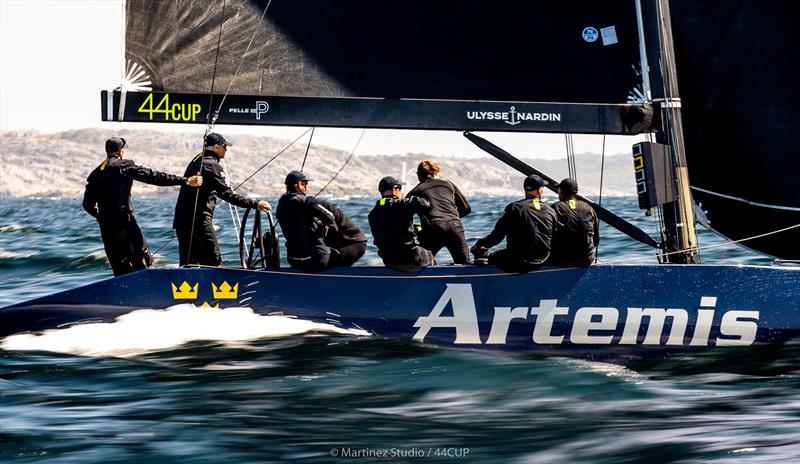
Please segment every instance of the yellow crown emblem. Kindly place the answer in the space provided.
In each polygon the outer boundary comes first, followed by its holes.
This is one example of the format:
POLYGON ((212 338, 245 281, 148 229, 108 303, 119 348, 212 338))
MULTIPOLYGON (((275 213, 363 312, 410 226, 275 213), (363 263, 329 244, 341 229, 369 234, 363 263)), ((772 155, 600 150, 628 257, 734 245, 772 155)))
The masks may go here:
POLYGON ((218 309, 220 308, 219 303, 217 303, 213 306, 212 306, 206 301, 204 301, 202 305, 199 306, 199 308, 207 308, 218 309))
POLYGON ((184 281, 178 288, 174 283, 171 284, 173 296, 174 299, 196 299, 198 294, 198 290, 199 284, 197 283, 192 287, 188 282, 184 281))
POLYGON ((224 282, 218 287, 212 282, 212 290, 214 299, 233 299, 237 298, 238 294, 238 282, 232 287, 226 281, 222 281, 224 282))

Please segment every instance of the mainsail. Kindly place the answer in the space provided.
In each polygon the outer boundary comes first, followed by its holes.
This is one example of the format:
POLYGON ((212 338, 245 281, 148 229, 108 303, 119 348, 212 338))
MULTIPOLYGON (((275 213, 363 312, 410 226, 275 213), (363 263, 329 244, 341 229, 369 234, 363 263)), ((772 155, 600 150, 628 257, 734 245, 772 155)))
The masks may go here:
MULTIPOLYGON (((643 88, 636 1, 494 2, 483 0, 397 1, 337 0, 184 0, 180 1, 128 0, 126 4, 126 58, 132 79, 118 91, 104 93, 103 120, 206 123, 209 113, 218 123, 627 134, 653 131, 647 88, 643 88), (145 82, 153 92, 128 92, 142 88, 145 82)), ((792 136, 798 125, 798 91, 792 80, 793 5, 788 2, 670 0, 677 71, 682 100, 686 155, 698 214, 711 228, 732 239, 743 239, 800 224, 800 191, 790 184, 800 177, 800 159, 792 136)), ((800 259, 800 227, 744 243, 748 247, 784 259, 800 259)))
POLYGON ((636 134, 648 128, 650 121, 640 105, 628 105, 629 99, 639 101, 641 92, 636 14, 634 2, 506 2, 501 5, 486 1, 425 1, 247 0, 162 2, 155 0, 128 0, 126 7, 126 58, 129 66, 144 70, 138 81, 149 82, 157 97, 131 94, 103 114, 109 120, 176 122, 205 122, 209 92, 231 95, 219 113, 218 123, 419 128, 636 134))

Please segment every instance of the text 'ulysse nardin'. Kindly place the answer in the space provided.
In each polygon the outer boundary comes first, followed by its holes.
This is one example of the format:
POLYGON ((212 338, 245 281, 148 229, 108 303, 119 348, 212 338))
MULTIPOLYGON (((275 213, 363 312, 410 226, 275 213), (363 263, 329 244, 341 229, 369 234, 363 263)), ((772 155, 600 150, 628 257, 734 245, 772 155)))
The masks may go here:
POLYGON ((471 120, 501 120, 507 124, 514 126, 526 121, 551 122, 561 122, 561 113, 526 112, 517 111, 513 105, 509 111, 467 111, 467 118, 471 120))

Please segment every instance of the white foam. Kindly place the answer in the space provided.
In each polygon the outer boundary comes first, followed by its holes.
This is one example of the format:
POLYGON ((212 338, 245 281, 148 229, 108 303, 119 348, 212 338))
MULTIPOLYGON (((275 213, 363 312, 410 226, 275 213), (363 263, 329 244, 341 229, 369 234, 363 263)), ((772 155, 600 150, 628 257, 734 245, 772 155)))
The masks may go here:
POLYGON ((27 228, 17 223, 13 223, 11 224, 0 227, 0 233, 5 232, 14 232, 21 231, 26 229, 27 228))
POLYGON ((284 337, 314 331, 319 331, 368 337, 368 332, 355 329, 345 329, 335 326, 282 316, 263 316, 256 313, 250 308, 235 307, 221 309, 195 306, 191 304, 182 304, 163 309, 152 309, 138 310, 121 316, 111 323, 88 323, 44 332, 40 335, 24 334, 9 336, 0 342, 0 348, 7 350, 37 350, 83 355, 128 357, 148 352, 170 349, 191 341, 208 340, 227 342, 239 342, 268 337, 284 337))
POLYGON ((38 254, 36 251, 24 253, 19 252, 7 251, 0 248, 0 259, 17 259, 28 258, 34 256, 38 254))

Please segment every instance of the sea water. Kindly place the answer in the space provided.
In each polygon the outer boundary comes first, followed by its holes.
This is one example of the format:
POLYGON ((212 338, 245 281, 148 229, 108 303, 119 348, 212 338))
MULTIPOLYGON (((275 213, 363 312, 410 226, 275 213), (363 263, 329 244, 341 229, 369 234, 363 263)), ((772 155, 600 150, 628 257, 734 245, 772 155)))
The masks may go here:
MULTIPOLYGON (((291 318, 257 315, 248 308, 200 311, 189 305, 135 311, 112 323, 73 327, 36 336, 12 336, 0 341, 0 462, 277 462, 295 460, 311 462, 598 462, 799 462, 800 454, 800 349, 798 343, 687 355, 620 366, 580 360, 536 356, 512 357, 437 349, 401 341, 377 340, 364 333, 291 318)), ((4 199, 0 200, 0 301, 2 306, 111 277, 95 221, 81 210, 79 199, 4 199)), ((136 198, 137 218, 156 256, 156 266, 176 266, 178 249, 171 226, 174 197, 136 198)), ((600 259, 607 262, 656 263, 653 251, 602 225, 600 259)), ((699 232, 703 262, 765 264, 770 260, 728 243, 702 228, 699 232)), ((468 243, 487 234, 511 198, 472 198, 473 213, 464 220, 468 243)), ((238 265, 237 232, 225 203, 220 204, 215 217, 225 264, 238 265)), ((603 198, 603 205, 656 237, 656 224, 637 209, 635 198, 603 198)), ((331 199, 368 232, 367 217, 374 198, 331 199)), ((360 265, 381 264, 371 243, 360 265)))

